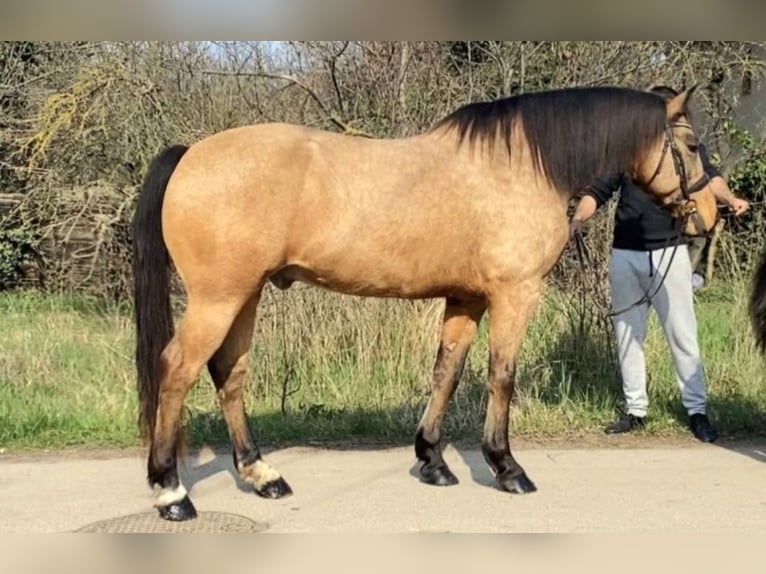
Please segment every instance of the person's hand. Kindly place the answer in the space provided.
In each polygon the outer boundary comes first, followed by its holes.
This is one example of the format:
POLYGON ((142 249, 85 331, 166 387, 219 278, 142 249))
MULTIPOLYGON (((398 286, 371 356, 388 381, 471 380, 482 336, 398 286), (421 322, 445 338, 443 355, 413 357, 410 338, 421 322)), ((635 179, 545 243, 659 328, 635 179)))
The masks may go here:
POLYGON ((569 222, 569 241, 572 241, 576 235, 580 233, 582 228, 582 221, 578 219, 574 218, 569 222))
POLYGON ((750 209, 750 205, 748 201, 740 198, 733 198, 728 204, 730 209, 735 216, 739 216, 743 214, 750 209))

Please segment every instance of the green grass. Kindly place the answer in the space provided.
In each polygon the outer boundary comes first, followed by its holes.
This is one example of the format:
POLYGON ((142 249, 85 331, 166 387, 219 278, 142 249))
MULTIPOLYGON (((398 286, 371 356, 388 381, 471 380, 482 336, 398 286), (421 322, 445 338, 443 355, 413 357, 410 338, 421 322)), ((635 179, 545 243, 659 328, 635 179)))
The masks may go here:
MULTIPOLYGON (((300 285, 285 293, 268 290, 261 305, 245 403, 259 444, 342 442, 409 444, 425 403, 438 337, 441 303, 348 298, 300 285)), ((113 307, 74 297, 46 296, 29 293, 0 294, 0 448, 119 447, 139 445, 135 424, 136 403, 132 354, 133 332, 129 308, 113 307)), ((612 355, 610 331, 591 323, 575 336, 570 320, 579 318, 572 303, 550 289, 532 323, 520 356, 516 397, 512 413, 512 435, 537 439, 598 432, 614 415, 620 404, 619 376, 612 355)), ((697 295, 699 336, 709 381, 710 411, 725 434, 749 435, 766 428, 766 362, 755 353, 745 315, 744 289, 711 288, 697 295)), ((683 412, 667 347, 656 320, 652 318, 647 343, 651 421, 646 434, 685 433, 683 412)), ((483 420, 488 327, 485 320, 444 423, 448 439, 479 442, 483 420)), ((184 417, 189 443, 225 445, 227 437, 207 373, 202 373, 188 400, 184 417)))

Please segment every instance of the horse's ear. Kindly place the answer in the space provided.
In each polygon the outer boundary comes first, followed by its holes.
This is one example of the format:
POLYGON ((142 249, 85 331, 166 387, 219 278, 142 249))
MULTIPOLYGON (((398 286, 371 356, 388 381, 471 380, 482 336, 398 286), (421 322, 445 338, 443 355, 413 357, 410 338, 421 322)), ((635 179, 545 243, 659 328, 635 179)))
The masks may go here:
POLYGON ((666 105, 667 116, 668 120, 672 122, 687 114, 688 110, 688 105, 692 95, 698 87, 696 83, 689 88, 669 100, 666 105))

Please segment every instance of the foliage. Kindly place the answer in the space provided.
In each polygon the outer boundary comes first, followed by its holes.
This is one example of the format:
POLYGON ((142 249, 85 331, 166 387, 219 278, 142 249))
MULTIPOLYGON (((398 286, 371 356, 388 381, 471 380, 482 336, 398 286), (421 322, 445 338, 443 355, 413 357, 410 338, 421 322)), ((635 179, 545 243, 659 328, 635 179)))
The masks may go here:
POLYGON ((0 290, 18 288, 23 278, 23 265, 28 262, 35 251, 33 247, 34 242, 32 230, 28 227, 11 224, 9 218, 1 218, 0 223, 0 290))
POLYGON ((741 157, 727 177, 730 187, 738 194, 753 201, 763 201, 766 185, 766 146, 763 141, 757 139, 749 132, 738 125, 735 121, 725 120, 724 129, 732 144, 741 150, 741 157))
MULTIPOLYGON (((757 83, 763 64, 758 55, 762 42, 584 42, 577 41, 345 42, 77 42, 9 43, 0 48, 0 74, 4 74, 0 100, 15 103, 3 108, 0 143, 0 169, 16 178, 18 190, 28 194, 25 219, 40 223, 34 232, 64 253, 77 252, 76 262, 50 269, 50 288, 81 290, 122 298, 129 297, 129 221, 143 172, 156 151, 170 143, 190 143, 219 130, 255 122, 284 121, 381 137, 401 137, 420 132, 464 102, 507 96, 524 91, 579 85, 614 84, 642 87, 661 83, 680 87, 700 82, 696 103, 714 147, 748 149, 743 158, 728 158, 733 185, 755 199, 762 188, 764 164, 754 135, 733 126, 744 80, 757 83), (86 228, 91 229, 93 245, 68 248, 64 241, 86 228)), ((609 217, 598 217, 588 229, 593 253, 608 247, 609 217)), ((731 273, 742 273, 749 263, 745 254, 732 247, 723 263, 731 273)), ((572 281, 576 262, 565 256, 552 277, 556 281, 572 281)), ((755 233, 756 218, 727 227, 732 234, 755 233)), ((603 293, 606 259, 599 256, 593 272, 603 293)))
POLYGON ((723 277, 729 281, 749 273, 755 262, 755 258, 766 242, 766 165, 766 142, 757 138, 737 124, 735 120, 727 119, 724 123, 724 130, 738 158, 727 174, 728 184, 734 193, 749 200, 752 204, 751 212, 744 218, 725 217, 729 232, 722 238, 722 245, 719 261, 723 277))

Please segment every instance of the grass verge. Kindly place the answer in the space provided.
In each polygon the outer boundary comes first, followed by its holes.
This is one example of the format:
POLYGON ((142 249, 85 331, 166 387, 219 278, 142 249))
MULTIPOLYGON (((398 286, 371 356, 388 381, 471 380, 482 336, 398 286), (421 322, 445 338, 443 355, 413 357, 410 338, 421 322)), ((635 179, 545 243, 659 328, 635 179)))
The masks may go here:
MULTIPOLYGON (((409 444, 425 403, 437 343, 442 304, 439 300, 414 302, 352 298, 299 286, 285 293, 268 290, 261 306, 251 358, 246 405, 258 443, 275 445, 338 442, 409 444)), ((136 403, 132 357, 133 332, 130 310, 74 297, 47 296, 28 292, 0 294, 0 448, 122 447, 139 445, 135 423, 136 403)), ((609 328, 578 310, 559 293, 549 290, 527 333, 519 361, 516 399, 512 411, 512 436, 539 439, 596 434, 620 407, 621 395, 609 328)), ((766 430, 766 364, 755 352, 745 314, 745 292, 743 286, 709 288, 698 295, 697 307, 700 343, 709 380, 710 412, 725 435, 754 436, 766 430)), ((646 343, 651 422, 645 433, 657 435, 685 434, 685 418, 667 345, 653 316, 646 343)), ((485 320, 467 361, 464 375, 447 414, 444 433, 451 441, 480 441, 485 401, 487 330, 485 320)), ((207 373, 202 373, 188 400, 185 415, 187 438, 192 445, 224 445, 227 436, 207 373)))

